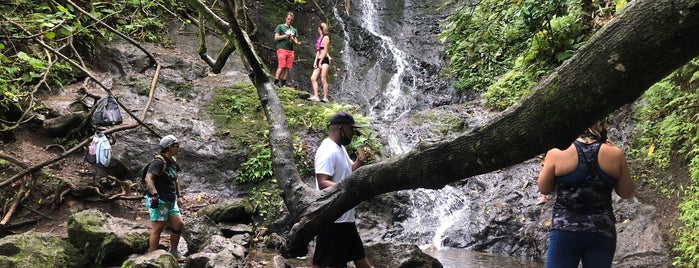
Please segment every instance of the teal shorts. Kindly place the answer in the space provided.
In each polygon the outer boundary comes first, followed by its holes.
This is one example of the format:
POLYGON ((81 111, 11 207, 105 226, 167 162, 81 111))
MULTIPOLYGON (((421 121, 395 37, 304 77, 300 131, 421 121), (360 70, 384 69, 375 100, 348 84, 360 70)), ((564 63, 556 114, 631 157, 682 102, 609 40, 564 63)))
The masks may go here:
POLYGON ((149 212, 150 221, 166 221, 170 217, 178 217, 182 215, 176 201, 172 202, 166 202, 162 200, 159 200, 159 206, 156 208, 150 208, 150 198, 146 194, 145 199, 146 208, 147 208, 149 212))

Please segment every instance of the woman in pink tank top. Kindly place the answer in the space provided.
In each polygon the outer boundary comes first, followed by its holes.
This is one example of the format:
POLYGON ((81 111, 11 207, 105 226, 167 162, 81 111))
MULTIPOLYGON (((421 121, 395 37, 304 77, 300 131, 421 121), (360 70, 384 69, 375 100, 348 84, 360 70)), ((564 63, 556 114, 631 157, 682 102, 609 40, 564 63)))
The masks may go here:
POLYGON ((328 53, 330 39, 328 35, 328 27, 326 23, 321 23, 318 28, 318 33, 319 35, 316 41, 315 46, 316 54, 313 65, 314 70, 310 79, 315 94, 308 99, 312 101, 321 101, 319 97, 317 77, 320 75, 323 88, 323 102, 328 102, 328 87, 327 74, 329 69, 329 65, 332 60, 328 53))

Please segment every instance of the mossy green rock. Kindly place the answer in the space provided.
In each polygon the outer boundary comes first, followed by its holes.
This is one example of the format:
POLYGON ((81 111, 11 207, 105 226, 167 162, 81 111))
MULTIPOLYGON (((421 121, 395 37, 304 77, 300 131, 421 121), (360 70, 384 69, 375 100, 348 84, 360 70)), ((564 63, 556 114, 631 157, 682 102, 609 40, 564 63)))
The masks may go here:
POLYGON ((251 203, 246 199, 231 199, 206 209, 201 212, 202 214, 207 216, 216 223, 224 222, 233 223, 250 223, 255 210, 251 203))
POLYGON ((73 245, 62 239, 48 234, 30 231, 22 234, 8 236, 0 239, 0 267, 86 267, 87 261, 73 245))
POLYGON ((120 268, 176 268, 180 267, 173 255, 170 254, 163 250, 157 250, 144 255, 133 255, 122 264, 120 268))
POLYGON ((119 263, 125 259, 129 254, 138 253, 144 253, 147 249, 149 230, 146 226, 141 226, 136 223, 120 218, 114 217, 96 210, 85 210, 72 215, 68 219, 68 233, 70 243, 84 253, 87 258, 96 264, 108 264, 119 263))

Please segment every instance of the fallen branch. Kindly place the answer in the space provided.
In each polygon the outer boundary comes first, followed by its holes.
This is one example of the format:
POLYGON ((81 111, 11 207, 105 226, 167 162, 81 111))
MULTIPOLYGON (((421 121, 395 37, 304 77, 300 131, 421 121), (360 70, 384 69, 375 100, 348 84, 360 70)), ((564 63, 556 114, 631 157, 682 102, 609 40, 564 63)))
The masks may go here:
POLYGON ((25 205, 20 205, 24 208, 28 210, 45 218, 50 220, 54 220, 53 218, 37 210, 32 208, 25 205))
POLYGON ((13 200, 7 212, 0 221, 0 226, 4 226, 10 219, 16 210, 16 209, 19 204, 21 199, 25 192, 25 183, 21 183, 20 189, 19 190, 15 195, 13 200))
POLYGON ((0 159, 3 159, 16 165, 22 168, 27 168, 27 165, 24 163, 7 154, 0 152, 0 159))
POLYGON ((38 219, 31 219, 27 220, 21 221, 14 223, 3 226, 7 229, 17 228, 18 227, 30 224, 33 224, 38 223, 38 219))

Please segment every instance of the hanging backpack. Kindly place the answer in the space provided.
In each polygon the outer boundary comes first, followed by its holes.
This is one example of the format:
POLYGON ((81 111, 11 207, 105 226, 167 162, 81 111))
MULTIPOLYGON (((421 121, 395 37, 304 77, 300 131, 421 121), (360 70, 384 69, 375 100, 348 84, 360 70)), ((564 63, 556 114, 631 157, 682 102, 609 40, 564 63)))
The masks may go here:
POLYGON ((86 162, 92 165, 96 165, 97 161, 96 160, 96 147, 97 141, 95 137, 93 136, 92 140, 89 145, 85 155, 84 158, 85 162, 86 162))
POLYGON ((110 163, 111 159, 111 145, 109 139, 102 133, 96 133, 93 137, 91 142, 85 155, 84 160, 94 166, 103 167, 108 167, 110 163))
POLYGON ((98 126, 112 126, 121 124, 123 121, 120 111, 119 106, 115 99, 113 95, 109 94, 102 98, 95 103, 96 107, 93 117, 94 124, 98 126))

